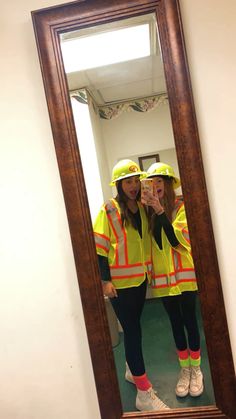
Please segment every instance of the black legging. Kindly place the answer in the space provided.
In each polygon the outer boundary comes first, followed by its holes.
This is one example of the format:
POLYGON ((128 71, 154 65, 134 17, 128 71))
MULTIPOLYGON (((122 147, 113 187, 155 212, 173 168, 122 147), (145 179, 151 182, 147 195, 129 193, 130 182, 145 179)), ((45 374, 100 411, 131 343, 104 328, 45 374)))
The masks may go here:
POLYGON ((146 296, 147 280, 140 285, 141 286, 123 289, 117 289, 118 297, 110 299, 116 315, 120 322, 124 333, 124 343, 126 360, 130 368, 132 375, 139 376, 145 374, 145 369, 142 350, 142 336, 140 320, 146 296))
POLYGON ((197 292, 187 291, 179 295, 173 296, 163 297, 161 298, 164 306, 168 314, 171 324, 174 338, 177 349, 181 351, 187 349, 188 345, 192 351, 196 351, 200 349, 200 338, 197 320, 196 315, 196 298, 197 292), (187 341, 184 326, 187 330, 188 342, 187 346, 187 341))

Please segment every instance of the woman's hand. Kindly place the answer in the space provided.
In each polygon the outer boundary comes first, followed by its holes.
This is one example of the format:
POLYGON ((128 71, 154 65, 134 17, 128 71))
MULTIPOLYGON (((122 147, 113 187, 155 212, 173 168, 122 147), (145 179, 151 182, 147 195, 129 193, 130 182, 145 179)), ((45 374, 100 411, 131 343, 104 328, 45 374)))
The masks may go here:
POLYGON ((117 292, 114 286, 111 281, 107 281, 106 283, 105 281, 101 284, 103 284, 103 291, 104 295, 110 298, 118 297, 117 292))
POLYGON ((153 194, 151 192, 147 191, 144 198, 143 196, 141 202, 145 205, 150 206, 154 209, 155 213, 159 215, 163 213, 164 211, 164 209, 161 204, 157 192, 153 194))

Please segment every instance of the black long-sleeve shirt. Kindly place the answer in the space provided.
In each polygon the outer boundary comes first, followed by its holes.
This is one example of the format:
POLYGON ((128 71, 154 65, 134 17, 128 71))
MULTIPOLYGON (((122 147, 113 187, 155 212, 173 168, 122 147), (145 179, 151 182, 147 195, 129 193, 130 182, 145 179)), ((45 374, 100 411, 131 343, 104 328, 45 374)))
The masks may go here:
POLYGON ((179 243, 179 242, 175 234, 173 227, 171 223, 164 212, 162 214, 155 217, 154 231, 153 233, 155 240, 157 243, 160 249, 162 249, 162 237, 161 239, 162 228, 163 228, 168 240, 172 247, 177 247, 179 243))

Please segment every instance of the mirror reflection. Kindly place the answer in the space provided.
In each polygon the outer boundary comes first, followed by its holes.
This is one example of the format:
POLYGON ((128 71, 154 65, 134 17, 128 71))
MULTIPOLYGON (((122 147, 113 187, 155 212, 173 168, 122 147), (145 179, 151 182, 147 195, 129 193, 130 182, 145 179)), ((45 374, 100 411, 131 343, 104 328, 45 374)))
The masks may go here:
POLYGON ((92 221, 94 225, 96 241, 99 257, 99 264, 103 283, 104 295, 123 407, 123 411, 148 410, 210 405, 214 404, 214 397, 192 259, 177 159, 176 155, 155 15, 151 14, 62 34, 61 39, 62 54, 67 78, 92 221), (152 179, 153 194, 147 193, 141 204, 140 196, 143 171, 148 171, 148 180, 152 179), (123 234, 127 243, 126 251, 127 261, 116 242, 118 236, 123 234), (178 264, 178 285, 172 273, 178 264), (118 274, 113 274, 117 267, 115 257, 121 260, 118 274), (151 287, 151 260, 153 259, 154 275, 151 287), (111 243, 115 243, 113 253, 107 250, 111 243))

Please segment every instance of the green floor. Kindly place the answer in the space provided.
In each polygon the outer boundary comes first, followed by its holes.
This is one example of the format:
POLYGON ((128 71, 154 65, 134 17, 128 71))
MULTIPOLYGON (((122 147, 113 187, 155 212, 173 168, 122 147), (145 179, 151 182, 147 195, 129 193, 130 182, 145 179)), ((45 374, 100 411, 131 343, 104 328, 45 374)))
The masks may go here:
MULTIPOLYGON (((169 321, 161 303, 160 299, 152 299, 146 301, 142 317, 143 343, 143 349, 147 374, 159 396, 170 408, 178 408, 203 406, 215 404, 214 399, 214 394, 211 379, 204 335, 201 322, 200 311, 198 307, 198 313, 201 338, 201 342, 202 370, 204 374, 204 385, 205 383, 204 393, 199 397, 194 398, 189 396, 182 398, 178 398, 175 394, 174 390, 179 371, 179 366, 177 360, 173 338, 171 332, 169 321)), ((123 334, 120 332, 120 343, 113 349, 117 371, 123 408, 123 412, 136 411, 135 404, 136 391, 135 386, 124 379, 125 367, 125 361, 123 341, 123 334)))

